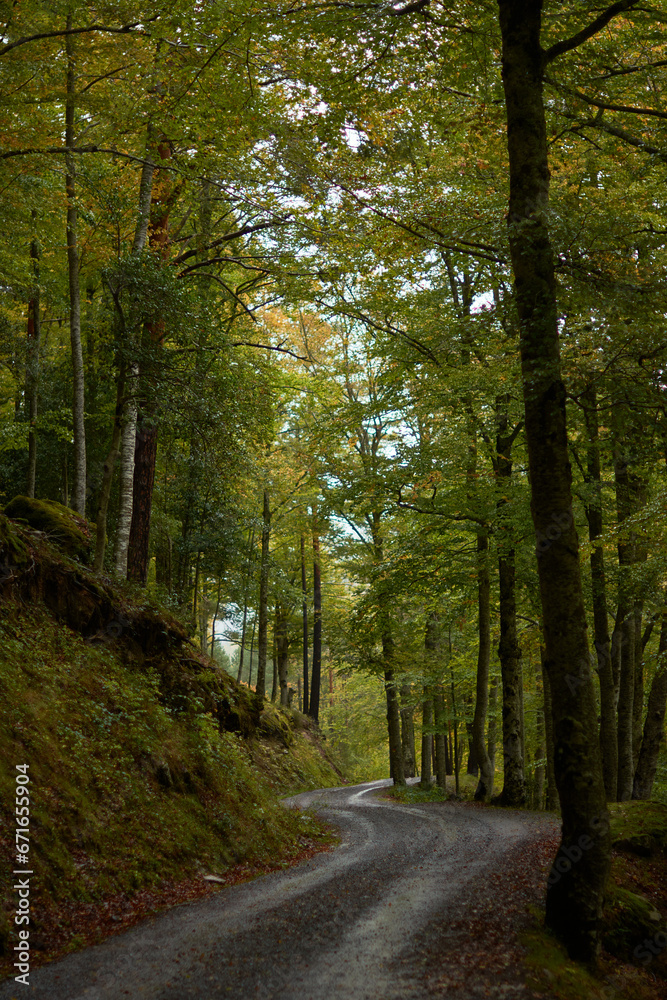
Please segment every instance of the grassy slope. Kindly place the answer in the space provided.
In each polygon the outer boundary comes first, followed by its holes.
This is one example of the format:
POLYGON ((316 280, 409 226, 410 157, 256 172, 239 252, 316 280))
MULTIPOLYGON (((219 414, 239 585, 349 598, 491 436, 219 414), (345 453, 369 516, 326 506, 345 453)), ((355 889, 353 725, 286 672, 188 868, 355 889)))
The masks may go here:
POLYGON ((341 783, 341 777, 308 719, 270 706, 260 715, 252 695, 189 646, 177 623, 106 585, 101 591, 93 577, 41 539, 4 521, 3 579, 0 588, 0 696, 4 709, 0 719, 0 848, 2 867, 0 944, 6 953, 15 903, 11 873, 14 867, 14 785, 17 763, 30 765, 31 942, 47 956, 100 938, 167 903, 191 898, 213 888, 201 878, 209 873, 230 880, 286 864, 326 843, 328 835, 313 819, 281 808, 276 795, 341 783), (94 594, 87 626, 63 605, 62 588, 72 585, 94 594), (48 581, 57 578, 56 597, 48 581))

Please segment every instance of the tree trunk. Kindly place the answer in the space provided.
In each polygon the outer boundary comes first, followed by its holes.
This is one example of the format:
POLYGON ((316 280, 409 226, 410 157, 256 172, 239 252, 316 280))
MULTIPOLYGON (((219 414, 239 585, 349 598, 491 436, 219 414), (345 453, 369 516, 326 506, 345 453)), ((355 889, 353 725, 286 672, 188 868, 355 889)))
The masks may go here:
POLYGON ((117 395, 111 446, 104 464, 96 517, 96 541, 94 563, 94 572, 103 573, 107 539, 107 517, 112 484, 114 467, 120 451, 121 437, 121 423, 122 401, 124 390, 124 384, 121 371, 118 377, 117 395))
POLYGON ((411 686, 403 684, 400 690, 400 697, 401 741, 404 766, 404 774, 406 778, 416 776, 416 758, 413 707, 409 703, 411 692, 411 686))
POLYGON ((524 767, 523 729, 521 652, 517 640, 515 582, 515 557, 513 548, 503 553, 499 553, 498 562, 499 571, 500 639, 498 648, 502 678, 502 711, 504 778, 501 802, 503 806, 520 807, 525 803, 526 795, 524 767))
POLYGON ((603 893, 610 862, 610 839, 597 730, 597 714, 587 641, 587 625, 581 585, 577 535, 572 512, 571 479, 565 413, 565 392, 561 376, 553 255, 548 228, 549 174, 543 94, 544 54, 540 43, 541 1, 499 0, 503 84, 505 93, 510 174, 508 230, 518 312, 532 513, 538 544, 538 567, 546 651, 546 667, 550 682, 555 746, 555 769, 562 810, 562 842, 548 881, 546 912, 547 924, 565 944, 572 958, 595 961, 599 948, 599 927, 603 893), (576 864, 569 858, 576 851, 576 864))
POLYGON ((249 661, 248 682, 248 687, 251 688, 252 679, 254 646, 257 621, 257 616, 256 613, 253 617, 253 626, 251 636, 251 641, 249 661))
POLYGON ((519 427, 510 432, 508 418, 509 395, 505 394, 496 398, 496 452, 494 468, 499 496, 496 504, 498 524, 499 616, 500 634, 498 653, 501 666, 504 779, 500 802, 503 806, 520 807, 525 803, 526 795, 524 765, 522 689, 523 685, 520 650, 517 637, 515 570, 515 554, 512 525, 508 511, 508 494, 511 487, 512 467, 512 446, 519 427))
MULTIPOLYGON (((637 599, 634 604, 634 630, 635 636, 633 709, 632 728, 632 743, 633 775, 636 769, 638 762, 642 737, 643 712, 644 700, 644 663, 642 637, 642 625, 643 601, 637 599)), ((638 553, 638 561, 645 561, 647 554, 638 553)))
MULTIPOLYGON (((41 313, 39 280, 40 276, 39 266, 40 250, 36 239, 32 239, 30 250, 35 284, 28 305, 28 349, 26 387, 29 423, 27 493, 30 498, 35 498, 37 454, 37 428, 38 406, 39 364, 41 333, 41 313)), ((34 223, 37 213, 33 210, 32 217, 34 223)))
POLYGON ((664 736, 664 724, 667 701, 667 611, 663 611, 656 669, 649 695, 647 710, 637 768, 634 777, 632 799, 650 799, 655 778, 661 742, 664 736))
POLYGON ((430 687, 426 684, 423 688, 422 715, 421 765, 421 774, 420 787, 429 789, 432 775, 431 761, 433 738, 433 699, 430 687))
POLYGON ((633 710, 634 706, 636 638, 635 631, 635 603, 632 592, 631 576, 632 568, 636 560, 636 540, 633 532, 622 526, 636 510, 636 478, 631 474, 628 456, 627 422, 624 405, 618 402, 613 408, 614 442, 614 468, 619 529, 618 552, 619 573, 618 580, 618 632, 615 639, 619 646, 620 660, 620 670, 617 730, 618 754, 617 801, 626 801, 631 798, 634 772, 633 745, 633 710))
POLYGON ((387 718, 389 741, 390 767, 390 773, 395 785, 405 785, 405 780, 401 742, 400 718, 398 694, 394 680, 394 675, 391 663, 393 659, 393 641, 389 636, 385 636, 382 641, 383 651, 383 657, 385 661, 384 678, 387 703, 387 718))
MULTIPOLYGON (((534 676, 536 695, 536 724, 535 757, 537 762, 535 766, 535 777, 532 798, 532 808, 538 811, 544 809, 544 799, 545 781, 547 769, 546 760, 547 756, 545 718, 545 708, 542 671, 534 663, 534 676)), ((529 668, 532 660, 529 656, 529 668)))
POLYGON ((243 658, 245 649, 247 622, 248 600, 248 592, 249 582, 252 570, 252 566, 254 551, 254 545, 255 531, 254 525, 250 532, 249 541, 247 571, 244 575, 243 593, 244 601, 241 642, 239 656, 239 664, 237 680, 240 684, 242 678, 243 658))
POLYGON ((121 413, 119 417, 120 461, 119 504, 114 550, 114 574, 121 579, 128 577, 128 553, 133 515, 133 500, 137 422, 137 406, 131 394, 136 390, 128 387, 125 377, 127 366, 123 364, 120 377, 119 390, 122 394, 121 413))
POLYGON ((288 688, 288 670, 289 648, 288 625, 288 611, 282 605, 276 604, 275 627, 277 667, 281 706, 289 705, 288 688))
POLYGON ((262 703, 265 697, 268 627, 268 590, 269 568, 269 552, 271 515, 268 492, 265 488, 263 492, 263 511, 261 549, 258 619, 258 662, 256 686, 256 693, 258 698, 262 703))
MULTIPOLYGON (((487 751, 490 762, 492 772, 495 773, 496 739, 496 733, 497 727, 496 722, 497 696, 498 682, 495 676, 491 681, 489 689, 489 713, 487 731, 487 751)), ((447 773, 450 773, 449 762, 449 757, 447 754, 447 773)))
MULTIPOLYGON (((132 515, 127 564, 129 578, 145 586, 148 571, 150 528, 158 436, 157 407, 153 389, 149 393, 148 386, 150 380, 156 381, 156 352, 161 349, 165 334, 163 319, 157 313, 155 319, 145 324, 143 340, 144 370, 139 373, 142 387, 139 391, 140 403, 136 424, 135 450, 132 498, 132 515)), ((169 243, 169 220, 174 194, 170 175, 160 175, 154 182, 155 168, 151 172, 151 204, 148 228, 150 247, 166 261, 169 243)), ((156 148, 161 160, 171 159, 171 147, 163 137, 156 148)), ((140 240, 143 229, 143 213, 141 209, 134 240, 140 240)), ((141 196, 145 197, 147 186, 142 172, 141 196)))
MULTIPOLYGON (((126 357, 121 360, 119 383, 120 414, 116 417, 120 427, 120 456, 119 509, 114 551, 114 573, 120 578, 126 578, 128 571, 128 551, 133 513, 134 485, 134 470, 138 412, 136 399, 139 374, 138 366, 135 360, 126 357)), ((144 250, 147 237, 154 172, 154 166, 150 160, 150 129, 146 151, 147 161, 143 164, 140 181, 138 213, 132 250, 137 255, 144 250)), ((137 347, 130 336, 125 342, 125 350, 130 352, 137 347)), ((111 474, 116 459, 111 460, 111 474)), ((102 513, 106 524, 106 508, 102 513)), ((114 438, 117 431, 114 426, 114 438)), ((113 455, 113 446, 109 458, 113 455)))
POLYGON ((276 633, 276 625, 277 623, 274 618, 274 629, 272 655, 272 687, 270 699, 272 703, 275 703, 279 687, 278 674, 277 644, 276 633))
POLYGON ((446 747, 446 717, 444 693, 441 686, 437 685, 434 689, 433 701, 434 707, 434 723, 435 733, 434 737, 435 749, 435 773, 437 785, 444 790, 446 789, 447 762, 446 747))
MULTIPOLYGON (((78 239, 77 235, 78 213, 76 205, 76 170, 73 152, 66 152, 65 157, 65 184, 67 204, 67 248, 69 287, 70 329, 73 376, 73 404, 74 480, 73 509, 85 518, 86 498, 86 445, 85 422, 85 384, 81 329, 78 239)), ((65 145, 69 151, 76 144, 75 119, 76 90, 75 82, 74 36, 67 33, 65 43, 67 62, 65 145)), ((67 18, 67 31, 73 27, 71 13, 67 18)))
POLYGON ((301 532, 300 541, 301 567, 302 599, 302 633, 303 655, 303 710, 304 714, 308 714, 309 710, 309 662, 308 639, 308 608, 307 585, 305 551, 305 537, 301 532))
POLYGON ((490 629, 490 581, 488 563, 488 534, 484 531, 477 535, 478 622, 478 649, 475 708, 472 726, 472 737, 476 760, 480 770, 479 780, 475 794, 475 801, 489 801, 493 792, 494 773, 493 766, 488 754, 485 738, 485 729, 488 710, 489 690, 489 675, 491 644, 490 629))
MULTIPOLYGON (((150 528, 157 449, 158 428, 151 418, 144 414, 136 427, 136 435, 134 452, 133 485, 130 532, 127 553, 127 578, 143 585, 146 585, 148 573, 150 528)), ((121 454, 121 467, 125 462, 125 455, 121 454)), ((128 443, 128 449, 132 446, 128 443)))
POLYGON ((606 579, 603 546, 601 540, 603 530, 597 398, 594 385, 590 384, 582 395, 581 399, 584 410, 588 441, 588 452, 586 480, 590 490, 585 507, 591 545, 590 561, 595 644, 600 690, 600 740, 605 791, 608 800, 613 801, 616 797, 618 773, 618 748, 617 739, 615 694, 606 598, 606 579))
POLYGON ((450 643, 450 668, 451 690, 451 702, 453 718, 454 738, 454 764, 455 790, 457 797, 460 792, 460 761, 461 755, 459 751, 458 730, 458 720, 456 691, 453 666, 451 659, 451 640, 450 643))
POLYGON ((319 713, 321 678, 321 664, 322 642, 320 545, 319 536, 315 520, 313 531, 313 642, 311 682, 308 713, 315 721, 319 723, 319 713))

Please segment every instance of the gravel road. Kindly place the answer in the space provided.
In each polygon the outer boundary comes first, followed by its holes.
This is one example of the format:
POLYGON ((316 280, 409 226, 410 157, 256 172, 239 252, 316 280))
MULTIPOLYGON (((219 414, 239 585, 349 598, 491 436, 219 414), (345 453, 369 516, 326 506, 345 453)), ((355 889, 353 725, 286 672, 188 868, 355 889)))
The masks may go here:
POLYGON ((402 805, 373 796, 387 781, 354 786, 306 793, 285 801, 294 807, 314 807, 341 830, 342 844, 290 870, 221 890, 216 896, 176 908, 107 941, 31 972, 29 988, 9 980, 0 985, 0 1000, 31 997, 40 1000, 215 1000, 269 1000, 424 1000, 427 996, 528 998, 516 968, 507 968, 504 975, 472 976, 465 991, 444 989, 437 972, 453 953, 466 949, 455 920, 463 912, 477 912, 476 903, 497 873, 514 865, 522 850, 555 828, 553 817, 453 803, 402 805))

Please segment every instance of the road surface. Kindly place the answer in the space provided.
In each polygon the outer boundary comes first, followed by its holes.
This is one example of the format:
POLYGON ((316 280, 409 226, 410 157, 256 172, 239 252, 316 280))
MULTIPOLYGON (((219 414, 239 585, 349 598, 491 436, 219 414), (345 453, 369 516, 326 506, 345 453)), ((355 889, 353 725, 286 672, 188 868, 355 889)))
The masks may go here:
POLYGON ((177 907, 102 943, 32 971, 28 987, 9 980, 0 985, 0 999, 63 1000, 292 1000, 419 1000, 437 996, 461 1000, 481 996, 524 1000, 533 995, 522 984, 516 960, 490 961, 485 943, 487 922, 505 901, 484 895, 497 877, 506 878, 531 843, 555 830, 553 817, 454 803, 399 804, 373 795, 388 781, 306 793, 285 801, 299 808, 314 807, 341 830, 341 845, 292 869, 226 888, 205 900, 177 907), (480 914, 482 932, 466 931, 459 918, 480 914))

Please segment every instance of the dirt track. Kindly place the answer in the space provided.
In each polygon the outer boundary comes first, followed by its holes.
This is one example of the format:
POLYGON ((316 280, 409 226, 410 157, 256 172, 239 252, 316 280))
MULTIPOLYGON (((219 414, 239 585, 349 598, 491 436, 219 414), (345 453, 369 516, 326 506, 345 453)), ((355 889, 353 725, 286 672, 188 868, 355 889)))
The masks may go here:
POLYGON ((0 1000, 31 997, 46 1000, 144 1000, 205 1000, 258 998, 276 1000, 421 1000, 435 996, 467 1000, 474 997, 529 998, 532 994, 523 987, 510 925, 539 886, 540 874, 522 872, 522 857, 541 840, 555 833, 554 817, 453 803, 402 805, 372 796, 387 781, 302 794, 288 801, 298 807, 314 806, 342 830, 342 845, 291 870, 225 889, 207 900, 176 908, 117 937, 32 972, 29 988, 9 980, 0 985, 0 1000))

